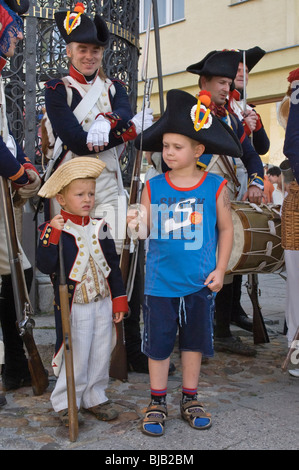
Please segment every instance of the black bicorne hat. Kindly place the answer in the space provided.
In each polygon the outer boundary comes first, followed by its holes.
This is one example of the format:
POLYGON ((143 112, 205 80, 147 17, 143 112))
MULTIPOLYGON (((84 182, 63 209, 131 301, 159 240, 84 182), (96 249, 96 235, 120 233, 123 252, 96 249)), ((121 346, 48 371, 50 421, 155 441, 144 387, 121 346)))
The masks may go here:
MULTIPOLYGON (((253 68, 263 57, 266 53, 267 52, 257 46, 254 47, 246 50, 245 51, 245 59, 246 65, 248 68, 248 72, 250 72, 253 68)), ((241 54, 241 61, 243 64, 243 50, 240 50, 241 54)))
POLYGON ((99 45, 100 46, 106 46, 109 40, 109 31, 105 21, 100 15, 95 15, 94 20, 90 18, 84 13, 85 9, 83 3, 77 3, 73 12, 69 11, 59 11, 55 13, 55 20, 61 35, 67 44, 74 42, 99 45))
MULTIPOLYGON (((205 146, 205 153, 210 154, 224 154, 236 157, 242 157, 242 149, 239 140, 231 128, 211 113, 209 108, 210 100, 210 94, 205 91, 201 91, 198 99, 186 92, 181 90, 170 90, 167 94, 167 106, 165 112, 159 120, 143 132, 142 139, 142 150, 146 151, 161 152, 163 148, 163 135, 166 133, 174 133, 183 135, 197 141, 205 146)), ((135 146, 139 149, 141 145, 141 134, 135 139, 135 146)))
POLYGON ((241 53, 237 50, 226 50, 220 51, 214 50, 207 54, 202 60, 197 63, 188 66, 186 70, 191 73, 206 76, 220 76, 228 78, 234 80, 238 69, 238 66, 241 60, 241 53))
POLYGON ((20 15, 22 15, 24 14, 28 11, 29 7, 29 0, 4 0, 10 9, 20 15))

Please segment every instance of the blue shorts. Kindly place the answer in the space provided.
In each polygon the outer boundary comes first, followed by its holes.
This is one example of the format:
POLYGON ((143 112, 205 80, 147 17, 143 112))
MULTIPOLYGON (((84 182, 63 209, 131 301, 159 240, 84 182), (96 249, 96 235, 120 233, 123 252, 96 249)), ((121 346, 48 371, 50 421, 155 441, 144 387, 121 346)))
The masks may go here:
POLYGON ((215 304, 215 296, 207 286, 199 291, 183 297, 170 298, 145 295, 143 308, 144 328, 142 346, 142 352, 152 359, 157 360, 162 360, 168 358, 173 350, 176 338, 177 330, 179 328, 179 349, 182 351, 193 351, 200 352, 207 357, 211 357, 214 355, 213 342, 213 324, 215 304))

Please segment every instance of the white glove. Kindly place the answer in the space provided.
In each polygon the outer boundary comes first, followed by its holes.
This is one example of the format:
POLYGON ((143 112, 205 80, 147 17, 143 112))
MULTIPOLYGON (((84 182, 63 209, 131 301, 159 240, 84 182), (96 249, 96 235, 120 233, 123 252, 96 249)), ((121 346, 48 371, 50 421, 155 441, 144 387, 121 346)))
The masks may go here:
POLYGON ((109 140, 109 134, 111 127, 110 122, 101 115, 100 115, 92 125, 89 129, 86 142, 89 150, 92 151, 94 147, 96 152, 104 149, 104 146, 108 144, 109 140))
POLYGON ((18 194, 21 198, 26 199, 30 198, 35 196, 40 188, 41 184, 41 180, 39 175, 33 170, 28 169, 26 172, 30 183, 18 189, 18 194))
MULTIPOLYGON (((144 111, 144 115, 143 130, 145 130, 151 126, 153 122, 153 110, 150 108, 145 108, 144 111)), ((142 129, 143 111, 142 111, 138 113, 130 120, 134 123, 136 129, 136 133, 139 134, 141 133, 142 129)))

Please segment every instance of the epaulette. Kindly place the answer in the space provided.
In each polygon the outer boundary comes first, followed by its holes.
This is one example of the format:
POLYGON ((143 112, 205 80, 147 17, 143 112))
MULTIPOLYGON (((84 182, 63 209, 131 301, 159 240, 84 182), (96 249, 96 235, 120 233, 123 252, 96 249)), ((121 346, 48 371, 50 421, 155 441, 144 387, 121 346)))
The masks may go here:
POLYGON ((63 80, 61 79, 51 79, 45 83, 45 87, 48 89, 50 89, 50 88, 55 90, 57 86, 57 85, 61 85, 65 86, 63 80))
POLYGON ((116 82, 123 86, 126 90, 127 88, 127 87, 126 83, 120 80, 121 79, 114 78, 109 79, 113 82, 116 82))

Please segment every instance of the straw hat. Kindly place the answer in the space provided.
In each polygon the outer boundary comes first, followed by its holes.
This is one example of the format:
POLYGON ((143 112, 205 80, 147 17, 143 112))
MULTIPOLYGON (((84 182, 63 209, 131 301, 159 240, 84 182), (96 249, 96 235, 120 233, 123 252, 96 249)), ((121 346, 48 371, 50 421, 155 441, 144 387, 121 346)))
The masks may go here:
POLYGON ((88 178, 97 178, 106 166, 104 162, 96 158, 88 157, 77 157, 59 166, 41 188, 38 194, 40 197, 49 198, 55 197, 60 191, 74 180, 88 178))

